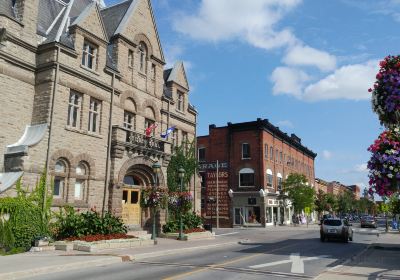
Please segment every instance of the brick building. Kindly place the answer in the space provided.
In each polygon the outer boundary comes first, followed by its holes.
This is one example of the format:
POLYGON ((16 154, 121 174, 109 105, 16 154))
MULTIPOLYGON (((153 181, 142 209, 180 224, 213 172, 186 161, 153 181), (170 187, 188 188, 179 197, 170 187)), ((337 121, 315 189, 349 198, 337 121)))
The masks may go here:
MULTIPOLYGON (((23 184, 33 186, 44 168, 54 181, 53 206, 71 205, 84 209, 95 206, 99 209, 116 211, 128 225, 143 227, 149 222, 149 213, 140 208, 140 189, 155 184, 155 175, 151 166, 158 161, 161 165, 161 172, 157 175, 160 185, 166 187, 166 171, 173 147, 195 139, 197 112, 189 102, 189 87, 183 64, 178 61, 173 68, 164 70, 165 61, 150 0, 127 0, 109 7, 99 6, 102 1, 84 0, 1 0, 0 5, 0 83, 1 87, 0 134, 0 196, 15 195, 14 182, 22 176, 23 184), (159 135, 173 125, 177 128, 166 139, 159 135), (145 128, 157 126, 149 135, 145 135, 145 128)), ((200 208, 200 199, 195 207, 200 208)))
POLYGON ((330 193, 335 195, 336 196, 345 191, 349 191, 353 193, 355 198, 356 199, 360 199, 360 187, 357 185, 348 185, 348 186, 336 181, 328 182, 323 180, 319 178, 315 178, 315 189, 316 191, 321 190, 325 193, 330 193))
MULTIPOLYGON (((209 135, 197 137, 200 172, 202 179, 202 215, 209 219, 217 215, 216 206, 209 197, 216 198, 218 189, 219 198, 218 203, 219 225, 259 224, 263 226, 272 225, 275 220, 279 223, 290 223, 291 215, 293 210, 290 202, 281 191, 283 181, 290 173, 300 173, 306 176, 310 184, 314 185, 314 161, 316 154, 302 144, 301 139, 294 134, 290 136, 271 124, 268 120, 257 119, 256 121, 233 124, 229 123, 223 127, 209 126, 209 135)), ((216 223, 214 218, 212 223, 216 223)))

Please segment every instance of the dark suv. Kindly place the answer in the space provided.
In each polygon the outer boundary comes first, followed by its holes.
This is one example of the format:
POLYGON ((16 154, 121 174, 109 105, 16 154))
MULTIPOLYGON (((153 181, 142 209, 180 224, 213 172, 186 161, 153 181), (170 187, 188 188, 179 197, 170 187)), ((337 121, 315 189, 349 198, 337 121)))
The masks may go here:
POLYGON ((335 238, 339 238, 342 240, 347 243, 349 241, 347 240, 353 241, 353 231, 351 227, 351 225, 347 220, 332 218, 330 219, 326 219, 322 221, 320 229, 320 238, 321 242, 325 242, 325 239, 335 238))

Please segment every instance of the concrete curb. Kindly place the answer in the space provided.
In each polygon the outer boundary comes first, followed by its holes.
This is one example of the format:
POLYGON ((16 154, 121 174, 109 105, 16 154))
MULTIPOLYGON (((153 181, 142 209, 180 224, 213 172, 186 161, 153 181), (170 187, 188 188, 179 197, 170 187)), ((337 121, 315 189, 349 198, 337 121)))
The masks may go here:
POLYGON ((123 262, 123 258, 119 256, 115 256, 96 260, 76 262, 67 264, 62 264, 58 265, 48 266, 20 271, 15 272, 11 272, 0 274, 0 279, 19 279, 24 277, 33 276, 56 272, 60 272, 72 269, 84 268, 92 266, 105 265, 123 262))

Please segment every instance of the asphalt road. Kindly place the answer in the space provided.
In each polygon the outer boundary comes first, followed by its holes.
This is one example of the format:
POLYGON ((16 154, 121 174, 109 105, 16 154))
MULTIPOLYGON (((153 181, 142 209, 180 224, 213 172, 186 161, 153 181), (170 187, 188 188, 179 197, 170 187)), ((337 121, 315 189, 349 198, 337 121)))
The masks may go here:
POLYGON ((246 240, 242 243, 224 247, 218 247, 206 250, 199 250, 180 254, 146 259, 142 261, 134 261, 71 271, 37 276, 28 278, 45 280, 50 279, 66 280, 75 279, 112 280, 127 279, 163 279, 167 280, 184 279, 227 279, 231 280, 242 279, 312 279, 326 270, 341 264, 351 257, 360 253, 372 242, 377 238, 375 229, 360 229, 355 225, 354 241, 346 244, 339 241, 320 242, 318 229, 310 230, 290 230, 268 231, 261 229, 231 229, 219 232, 225 235, 217 237, 225 240, 241 239, 246 240))

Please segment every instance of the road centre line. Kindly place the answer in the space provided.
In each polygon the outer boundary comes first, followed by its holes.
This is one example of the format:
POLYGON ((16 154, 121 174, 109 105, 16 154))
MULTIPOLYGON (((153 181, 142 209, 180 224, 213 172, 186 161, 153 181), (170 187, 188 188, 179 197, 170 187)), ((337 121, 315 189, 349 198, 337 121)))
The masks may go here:
POLYGON ((164 278, 162 279, 165 280, 173 280, 180 279, 184 277, 188 276, 201 272, 205 271, 210 269, 223 267, 223 266, 250 259, 261 255, 265 255, 267 253, 272 253, 279 250, 289 248, 298 245, 297 243, 292 243, 294 244, 291 244, 267 251, 262 253, 258 253, 251 255, 243 257, 241 257, 228 261, 211 265, 207 267, 179 274, 170 277, 164 278))

